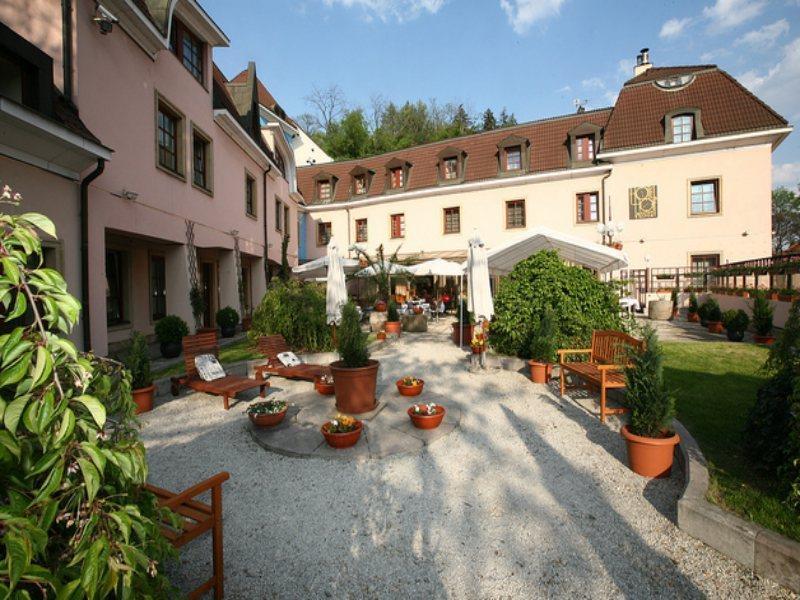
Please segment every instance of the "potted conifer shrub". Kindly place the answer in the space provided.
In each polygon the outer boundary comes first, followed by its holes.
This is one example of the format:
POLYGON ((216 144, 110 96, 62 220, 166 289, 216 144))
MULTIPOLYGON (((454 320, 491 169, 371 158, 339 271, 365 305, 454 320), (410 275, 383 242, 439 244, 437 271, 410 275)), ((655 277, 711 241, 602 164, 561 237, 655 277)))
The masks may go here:
POLYGON ((379 362, 369 358, 369 351, 367 345, 367 334, 361 331, 358 313, 353 303, 349 302, 342 308, 342 318, 338 333, 337 348, 341 360, 331 362, 330 367, 333 376, 337 409, 343 413, 356 414, 367 412, 375 408, 376 402, 376 386, 379 362))
POLYGON ((697 313, 700 324, 703 327, 707 327, 708 323, 707 314, 709 308, 708 299, 699 305, 697 313))
POLYGON ((722 321, 722 311, 716 299, 710 298, 703 303, 705 310, 704 314, 701 314, 701 320, 705 315, 707 330, 712 333, 723 333, 724 329, 722 321))
POLYGON ((556 351, 554 338, 555 334, 555 320, 552 308, 546 307, 545 311, 533 328, 529 349, 530 358, 529 363, 531 380, 535 383, 546 384, 551 376, 553 363, 556 351))
POLYGON ((663 378, 663 354, 655 332, 652 328, 647 327, 644 334, 644 349, 630 357, 630 364, 625 368, 626 387, 626 400, 630 409, 630 422, 622 427, 621 434, 626 442, 629 465, 634 472, 645 477, 669 477, 671 470, 675 446, 680 442, 679 436, 670 430, 674 413, 674 399, 664 387, 663 378))
POLYGON ((401 326, 398 309, 396 304, 393 300, 388 303, 387 319, 384 325, 384 329, 387 334, 395 334, 399 336, 401 332, 401 326))
POLYGON ((216 313, 216 321, 221 330, 222 337, 227 338, 234 337, 236 330, 236 326, 239 321, 239 316, 236 310, 229 306, 225 306, 216 313))
POLYGON ((160 345, 160 349, 161 355, 165 358, 174 358, 180 355, 182 348, 181 342, 184 336, 188 335, 189 331, 187 323, 179 317, 175 315, 167 315, 155 323, 155 333, 160 345))
POLYGON ((693 292, 691 292, 688 303, 687 318, 689 322, 699 322, 700 318, 698 314, 698 303, 696 294, 693 292))
POLYGON ((454 344, 459 345, 463 342, 469 344, 473 338, 474 318, 472 314, 467 309, 467 303, 461 298, 457 315, 458 322, 452 324, 452 340, 454 344))
POLYGON ((737 310, 732 309, 725 312, 723 316, 723 321, 727 336, 730 341, 739 342, 744 339, 744 334, 750 322, 750 318, 745 311, 741 309, 737 310))
POLYGON ((136 406, 135 414, 138 414, 152 410, 155 387, 151 375, 151 361, 146 337, 138 332, 133 332, 129 349, 125 364, 131 375, 132 396, 136 406))
POLYGON ((673 288, 671 292, 672 310, 672 319, 676 321, 679 317, 678 294, 677 288, 673 288))
POLYGON ((762 291, 758 291, 754 296, 751 307, 753 324, 755 331, 754 339, 756 343, 770 345, 776 340, 772 335, 773 325, 773 317, 774 309, 762 291))

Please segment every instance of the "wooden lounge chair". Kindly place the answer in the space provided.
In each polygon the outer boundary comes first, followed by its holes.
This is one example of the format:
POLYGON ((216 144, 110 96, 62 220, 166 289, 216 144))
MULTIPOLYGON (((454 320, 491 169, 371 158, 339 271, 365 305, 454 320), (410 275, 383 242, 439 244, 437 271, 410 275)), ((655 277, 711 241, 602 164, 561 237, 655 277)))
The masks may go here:
POLYGON ((157 497, 159 505, 170 509, 180 517, 181 529, 176 529, 169 523, 162 523, 161 528, 163 534, 175 548, 179 548, 209 530, 212 531, 213 576, 187 595, 191 599, 199 598, 213 588, 215 600, 222 600, 224 592, 223 531, 222 522, 222 483, 229 479, 229 473, 221 472, 180 493, 176 493, 150 485, 143 486, 157 497), (211 503, 200 502, 196 497, 211 490, 211 503))
POLYGON ((627 363, 627 354, 630 350, 641 351, 644 346, 644 342, 619 331, 605 330, 592 332, 592 347, 588 349, 566 349, 558 350, 560 373, 560 395, 564 395, 566 387, 566 375, 571 374, 600 389, 600 419, 603 423, 607 414, 617 414, 627 412, 628 408, 606 408, 607 389, 624 389, 626 385, 624 370, 627 363), (569 361, 568 356, 588 356, 588 360, 580 361, 569 361))
POLYGON ((256 378, 251 378, 242 376, 230 375, 211 381, 206 381, 200 378, 195 365, 195 357, 202 354, 212 354, 218 358, 219 352, 216 331, 185 336, 182 341, 186 372, 184 376, 172 379, 172 394, 176 396, 182 385, 197 391, 222 396, 225 410, 229 410, 229 399, 234 398, 240 392, 251 389, 259 388, 261 398, 265 397, 265 391, 269 384, 260 373, 256 373, 256 378))
POLYGON ((317 377, 331 374, 330 367, 326 365, 308 364, 303 364, 292 367, 285 367, 278 358, 279 353, 291 351, 283 336, 279 334, 274 335, 262 336, 258 339, 257 346, 259 352, 267 359, 267 363, 255 368, 256 376, 274 375, 290 379, 296 379, 312 381, 317 377))

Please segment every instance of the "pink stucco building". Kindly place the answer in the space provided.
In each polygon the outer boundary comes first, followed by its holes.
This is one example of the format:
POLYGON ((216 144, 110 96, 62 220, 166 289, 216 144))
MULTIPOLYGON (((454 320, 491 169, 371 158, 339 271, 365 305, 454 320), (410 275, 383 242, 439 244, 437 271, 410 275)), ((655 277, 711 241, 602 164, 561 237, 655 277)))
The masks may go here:
POLYGON ((110 0, 98 5, 90 0, 9 0, 0 4, 0 61, 5 75, 0 92, 0 125, 4 136, 0 153, 0 182, 11 185, 26 198, 21 210, 43 212, 55 220, 60 239, 47 242, 46 260, 64 272, 71 290, 84 302, 84 313, 75 340, 103 355, 126 341, 133 330, 152 334, 154 323, 165 314, 176 314, 194 325, 188 292, 196 284, 207 303, 201 325, 214 326, 216 309, 229 305, 247 316, 265 290, 267 280, 280 263, 282 236, 289 234, 288 262, 298 264, 298 206, 303 202, 296 189, 294 157, 286 133, 263 118, 262 111, 277 105, 257 78, 253 62, 231 81, 213 64, 213 49, 230 43, 224 33, 194 0, 110 0), (274 105, 264 107, 268 95, 274 105))

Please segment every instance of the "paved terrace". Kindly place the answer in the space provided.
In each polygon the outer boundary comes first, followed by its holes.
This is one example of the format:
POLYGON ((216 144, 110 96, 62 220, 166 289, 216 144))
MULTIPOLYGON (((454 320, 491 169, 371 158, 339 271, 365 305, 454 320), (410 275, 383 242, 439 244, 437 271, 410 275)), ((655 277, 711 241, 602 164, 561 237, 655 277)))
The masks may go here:
MULTIPOLYGON (((218 471, 228 470, 232 478, 224 485, 226 594, 230 598, 393 597, 524 597, 557 596, 604 598, 626 597, 745 598, 790 597, 789 592, 740 568, 737 564, 678 530, 674 524, 676 501, 682 490, 682 474, 675 470, 671 479, 650 481, 633 474, 626 465, 625 446, 614 425, 605 426, 572 400, 558 398, 551 387, 534 385, 521 374, 497 370, 470 375, 462 352, 450 343, 442 323, 426 334, 407 335, 374 355, 382 364, 380 377, 386 385, 406 373, 424 377, 427 391, 457 401, 463 408, 458 429, 413 454, 355 461, 289 457, 264 450, 248 434, 244 401, 224 412, 219 399, 195 393, 162 404, 143 417, 143 438, 148 449, 153 483, 180 490, 218 471)), ((210 535, 185 547, 176 575, 184 589, 211 571, 210 535)), ((273 378, 272 394, 306 394, 311 385, 273 378)))

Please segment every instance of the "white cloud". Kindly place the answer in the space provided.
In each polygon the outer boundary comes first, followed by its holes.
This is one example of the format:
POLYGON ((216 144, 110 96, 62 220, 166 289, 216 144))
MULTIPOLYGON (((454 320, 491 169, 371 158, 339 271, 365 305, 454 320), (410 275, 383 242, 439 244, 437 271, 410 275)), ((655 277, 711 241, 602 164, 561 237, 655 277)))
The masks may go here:
POLYGON ((796 162, 792 163, 786 163, 773 165, 772 177, 773 179, 773 187, 778 187, 783 186, 792 189, 796 188, 800 182, 800 162, 796 162))
POLYGON ((505 12, 511 25, 516 33, 521 35, 527 32, 532 25, 536 22, 557 15, 561 6, 565 0, 500 0, 500 6, 505 12))
POLYGON ((735 45, 740 45, 744 44, 756 48, 765 49, 770 48, 775 45, 780 37, 788 33, 790 28, 787 19, 780 19, 780 20, 744 34, 742 37, 736 40, 735 45))
POLYGON ((686 17, 682 19, 674 18, 670 19, 663 24, 660 31, 659 36, 664 39, 679 37, 683 33, 685 29, 691 22, 691 18, 686 17))
POLYGON ((626 58, 618 61, 618 75, 624 78, 629 78, 633 76, 633 69, 635 65, 635 61, 632 59, 626 58))
POLYGON ((585 88, 601 89, 605 89, 605 83, 598 77, 590 77, 592 78, 585 79, 581 81, 581 85, 585 88))
POLYGON ((571 92, 572 91, 572 87, 570 85, 566 85, 556 90, 556 93, 562 94, 571 92))
POLYGON ((795 121, 800 118, 800 108, 797 103, 797 94, 800 89, 800 36, 783 47, 779 61, 765 72, 759 72, 755 70, 748 71, 739 76, 738 80, 778 112, 791 121, 795 121))
POLYGON ((341 6, 347 8, 359 8, 363 10, 365 18, 369 21, 377 18, 384 22, 393 19, 400 23, 414 19, 424 12, 435 14, 442 8, 446 0, 322 0, 327 7, 341 6))
POLYGON ((735 27, 744 23, 759 15, 767 4, 766 0, 716 0, 714 5, 703 8, 703 14, 710 22, 709 29, 719 31, 735 27))

